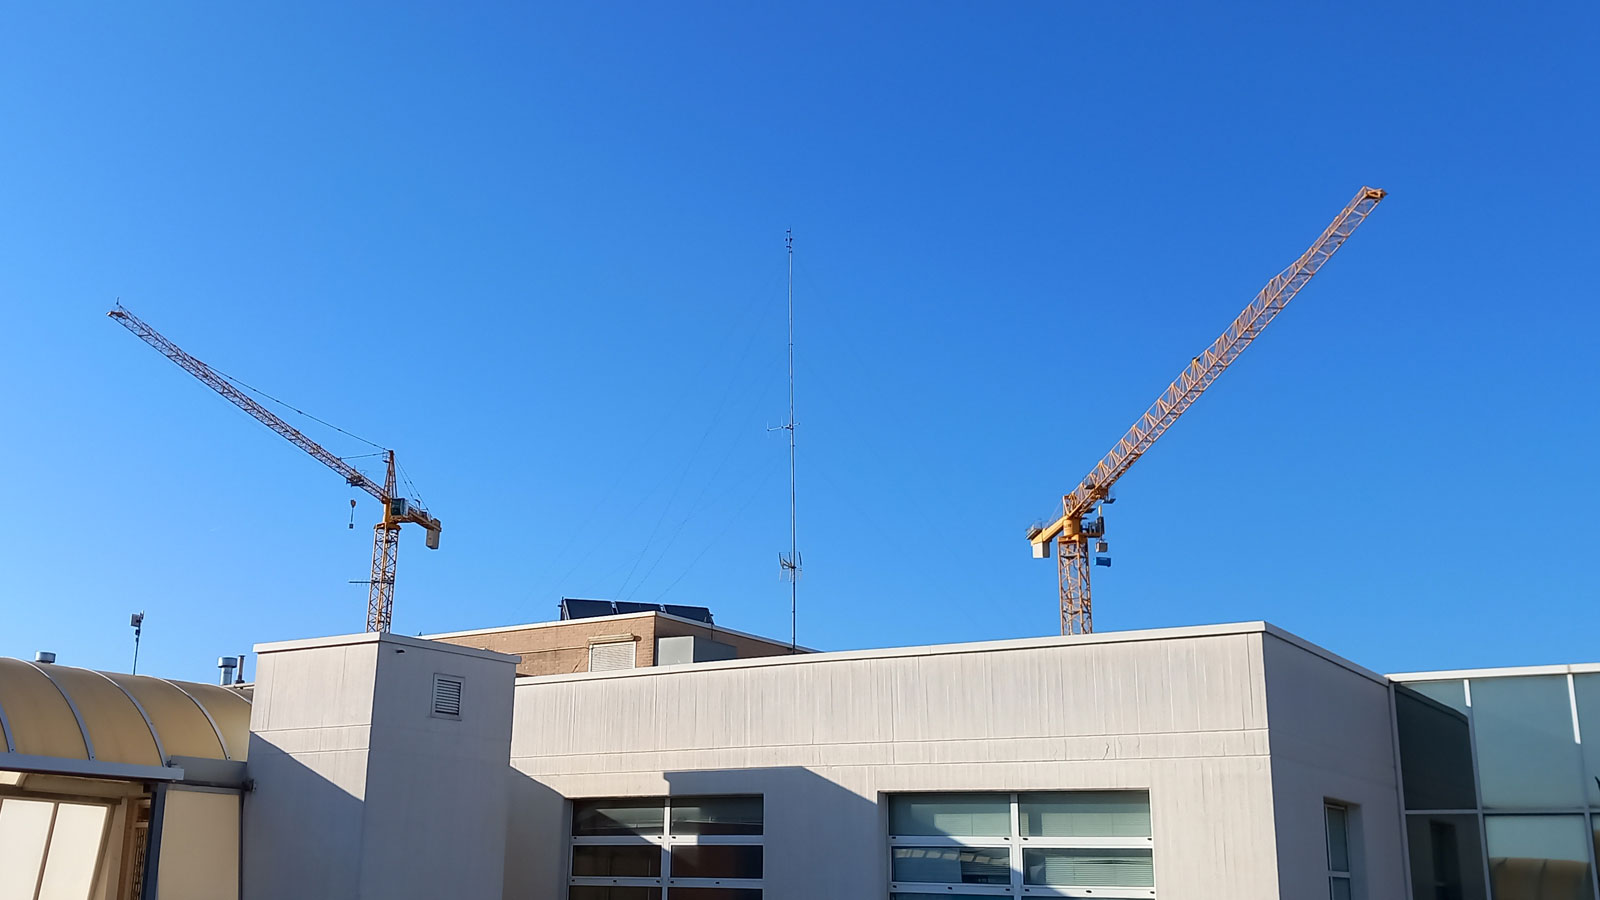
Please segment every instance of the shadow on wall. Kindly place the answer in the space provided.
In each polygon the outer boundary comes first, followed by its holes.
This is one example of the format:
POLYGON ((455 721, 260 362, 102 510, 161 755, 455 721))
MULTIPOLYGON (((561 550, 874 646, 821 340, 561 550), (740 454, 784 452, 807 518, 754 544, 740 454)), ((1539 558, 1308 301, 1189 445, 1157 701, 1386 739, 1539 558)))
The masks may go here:
POLYGON ((815 900, 820 897, 866 897, 884 895, 888 885, 886 820, 875 799, 856 794, 812 770, 800 767, 695 770, 596 777, 563 776, 567 784, 595 783, 595 790, 568 787, 566 795, 513 768, 506 854, 505 900, 563 900, 570 867, 570 801, 623 796, 632 797, 761 795, 763 799, 763 900, 815 900), (608 786, 624 781, 633 789, 612 791, 608 786))
POLYGON ((352 784, 360 784, 365 771, 366 750, 336 750, 312 754, 322 771, 317 771, 253 733, 250 738, 249 773, 257 788, 245 794, 243 816, 245 837, 241 861, 242 899, 249 900, 290 897, 312 900, 356 897, 359 892, 363 802, 335 781, 348 778, 352 784))

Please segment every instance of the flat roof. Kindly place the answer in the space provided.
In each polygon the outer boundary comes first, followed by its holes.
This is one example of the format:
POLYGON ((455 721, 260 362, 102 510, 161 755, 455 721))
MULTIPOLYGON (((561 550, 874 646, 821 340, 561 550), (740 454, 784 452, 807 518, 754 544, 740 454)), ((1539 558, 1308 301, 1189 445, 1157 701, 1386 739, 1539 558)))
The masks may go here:
MULTIPOLYGON (((786 649, 792 646, 788 642, 761 636, 714 624, 678 616, 665 612, 652 610, 639 612, 511 625, 424 635, 420 637, 430 640, 476 636, 509 632, 571 626, 580 623, 620 621, 654 616, 702 628, 768 644, 786 649)), ((800 644, 795 650, 809 654, 817 651, 800 644)))
POLYGON ((256 644, 252 649, 257 655, 294 650, 343 646, 371 643, 391 643, 486 659, 515 663, 520 659, 516 656, 453 644, 436 642, 425 638, 410 637, 389 632, 367 632, 362 633, 256 644))
POLYGON ((813 652, 797 655, 746 658, 723 661, 556 675, 518 676, 517 684, 651 676, 764 666, 813 664, 840 661, 947 655, 1064 646, 1125 643, 1258 633, 1269 635, 1380 684, 1387 684, 1385 677, 1265 621, 1257 621, 1143 630, 1104 632, 1089 634, 846 651, 813 652))

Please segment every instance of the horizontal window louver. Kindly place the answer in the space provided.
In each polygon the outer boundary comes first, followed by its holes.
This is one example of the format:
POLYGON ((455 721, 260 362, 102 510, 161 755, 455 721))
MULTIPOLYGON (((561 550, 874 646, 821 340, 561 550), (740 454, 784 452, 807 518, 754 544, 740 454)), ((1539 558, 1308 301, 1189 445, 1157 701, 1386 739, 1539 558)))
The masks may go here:
POLYGON ((460 678, 435 674, 433 686, 432 711, 434 715, 452 718, 459 718, 461 713, 463 682, 460 678))
POLYGON ((594 672, 630 669, 635 668, 635 641, 626 641, 595 644, 590 647, 589 660, 589 671, 594 672))

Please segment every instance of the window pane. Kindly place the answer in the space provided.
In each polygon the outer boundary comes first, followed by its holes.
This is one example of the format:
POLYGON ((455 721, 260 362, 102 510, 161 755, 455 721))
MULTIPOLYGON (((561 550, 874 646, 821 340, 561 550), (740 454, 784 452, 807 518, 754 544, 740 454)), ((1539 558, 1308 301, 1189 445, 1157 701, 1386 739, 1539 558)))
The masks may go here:
POLYGON ((634 846, 579 845, 573 847, 572 875, 580 877, 595 876, 628 877, 659 877, 661 873, 662 848, 654 845, 634 846))
POLYGON ((1581 746, 1586 769, 1585 785, 1590 806, 1600 808, 1600 674, 1583 674, 1574 676, 1574 688, 1581 734, 1584 740, 1581 746))
POLYGON ((1023 853, 1024 879, 1027 884, 1036 885, 1153 887, 1153 863, 1151 850, 1126 849, 1025 849, 1023 853))
POLYGON ((743 797, 671 798, 671 833, 675 835, 728 834, 759 835, 763 833, 763 804, 761 796, 743 797))
POLYGON ((1005 848, 915 847, 894 847, 892 853, 892 880, 896 882, 925 883, 1010 884, 1009 851, 1005 848))
MULTIPOLYGON (((671 849, 671 878, 743 878, 758 879, 762 877, 763 861, 763 847, 738 845, 678 845, 671 849)), ((673 888, 671 893, 676 897, 679 889, 673 888)))
POLYGON ((1338 878, 1330 877, 1329 882, 1329 892, 1330 900, 1351 900, 1351 883, 1349 878, 1338 878))
MULTIPOLYGON (((39 900, 88 900, 99 855, 107 810, 104 806, 63 803, 58 806, 39 894, 39 900)), ((0 854, 6 854, 5 848, 0 848, 0 854)))
POLYGON ((891 797, 890 832, 897 835, 1009 836, 1011 831, 1009 795, 1004 794, 914 794, 891 797))
POLYGON ((1343 807, 1329 805, 1325 807, 1325 817, 1328 866, 1331 872, 1349 872, 1347 812, 1343 807))
POLYGON ((1471 680, 1474 725, 1477 741, 1480 780, 1485 807, 1557 808, 1582 806, 1586 797, 1581 780, 1578 752, 1573 735, 1570 704, 1565 676, 1522 676, 1471 680))
POLYGON ((1464 682, 1458 678, 1454 680, 1430 682, 1406 682, 1405 686, 1412 690, 1449 707, 1465 715, 1469 709, 1466 703, 1464 682))
POLYGON ((568 888, 568 900, 661 900, 662 896, 661 889, 657 887, 574 886, 568 888))
POLYGON ((1144 792, 1124 791, 1120 792, 1076 792, 1023 794, 1018 797, 1021 834, 1025 836, 1046 837, 1151 837, 1151 820, 1148 794, 1144 792))
MULTIPOLYGON (((899 892, 891 894, 891 900, 989 900, 998 895, 988 894, 963 894, 941 893, 914 893, 899 892)), ((1009 896, 1003 894, 998 896, 1009 896)))
POLYGON ((672 887, 670 897, 674 900, 762 900, 762 893, 761 889, 735 888, 698 888, 672 887))
POLYGON ((0 855, 0 898, 33 898, 50 826, 53 803, 3 798, 0 802, 0 855))
POLYGON ((1575 816, 1489 816, 1484 820, 1490 859, 1490 878, 1496 900, 1520 900, 1525 897, 1531 900, 1590 900, 1593 896, 1588 864, 1590 835, 1586 834, 1583 817, 1575 816))
POLYGON ((1460 815, 1412 815, 1407 817, 1408 844, 1410 848, 1413 897, 1428 900, 1447 898, 1454 900, 1485 900, 1487 895, 1483 879, 1483 857, 1476 814, 1460 815))
POLYGON ((601 835, 643 835, 658 836, 663 833, 664 803, 661 799, 605 799, 601 800, 573 800, 573 834, 582 836, 601 835))
MULTIPOLYGON (((1396 686, 1396 708, 1406 808, 1420 810, 1476 809, 1468 717, 1463 710, 1428 697, 1406 686, 1396 686)), ((1448 682, 1459 691, 1460 682, 1448 682)))

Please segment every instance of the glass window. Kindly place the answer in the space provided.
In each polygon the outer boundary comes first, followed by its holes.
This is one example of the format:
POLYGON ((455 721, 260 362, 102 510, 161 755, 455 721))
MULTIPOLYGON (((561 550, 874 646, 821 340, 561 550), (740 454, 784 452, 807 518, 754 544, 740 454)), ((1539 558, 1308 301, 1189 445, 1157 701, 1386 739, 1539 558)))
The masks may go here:
POLYGON ((675 835, 704 835, 719 834, 760 835, 763 830, 762 797, 676 798, 672 800, 671 833, 675 835))
POLYGON ((1476 813, 1449 815, 1411 815, 1407 817, 1407 830, 1411 861, 1412 895, 1415 900, 1434 900, 1439 897, 1454 900, 1486 900, 1487 895, 1483 877, 1484 863, 1476 813))
POLYGON ((1092 836, 1148 837, 1152 834, 1148 793, 1127 791, 1123 792, 1076 792, 1019 794, 1020 833, 1024 836, 1064 837, 1092 836))
POLYGON ((581 886, 569 886, 568 900, 662 900, 662 890, 658 887, 581 886))
POLYGON ((913 836, 1005 836, 1011 834, 1010 799, 1006 794, 910 794, 891 797, 890 818, 891 834, 913 836))
POLYGON ((89 900, 107 815, 107 807, 62 802, 57 808, 47 859, 38 894, 39 900, 89 900))
POLYGON ((1565 676, 1519 676, 1471 680, 1472 711, 1484 807, 1538 809, 1580 807, 1585 801, 1572 725, 1571 705, 1565 676))
POLYGON ((761 900, 764 862, 763 801, 760 796, 644 798, 574 800, 568 900, 685 900, 761 900), (633 883, 624 885, 611 883, 625 878, 633 883))
POLYGON ((938 847, 897 847, 891 850, 891 877, 894 882, 976 884, 1010 884, 1009 850, 1004 848, 938 847))
POLYGON ((717 845, 679 845, 671 849, 671 859, 672 878, 761 879, 763 872, 763 846, 717 845))
POLYGON ((1350 810, 1341 804, 1327 803, 1324 808, 1326 848, 1329 894, 1331 900, 1348 900, 1352 895, 1352 871, 1349 834, 1350 810))
POLYGON ((1589 805, 1600 809, 1600 674, 1580 674, 1572 677, 1582 741, 1580 745, 1585 767, 1585 786, 1589 805))
MULTIPOLYGON (((1477 808, 1468 717, 1464 710, 1402 685, 1396 685, 1395 700, 1406 808, 1416 810, 1464 810, 1477 808)), ((1459 690, 1461 682, 1447 682, 1459 690)))
POLYGON ((660 801, 641 801, 630 799, 574 800, 573 815, 573 835, 661 835, 664 819, 664 807, 660 801))
POLYGON ((1582 816, 1516 815, 1494 815, 1485 818, 1491 883, 1496 900, 1593 900, 1594 895, 1589 867, 1590 841, 1582 816))
POLYGON ((1148 887, 1154 885, 1152 852, 1148 849, 1064 849, 1025 849, 1023 853, 1024 880, 1026 884, 1083 887, 1117 886, 1122 887, 1148 887))
POLYGON ((49 802, 15 799, 2 799, 0 803, 0 852, 4 853, 4 864, 0 866, 0 897, 8 898, 21 897, 33 898, 49 834, 54 804, 49 802))
POLYGON ((1070 791, 1008 794, 914 794, 889 797, 891 900, 969 900, 974 897, 1067 896, 1138 898, 1155 898, 1150 799, 1146 791, 1070 791))
POLYGON ((660 877, 663 854, 658 846, 651 844, 641 845, 583 845, 573 847, 572 876, 637 877, 660 877))

